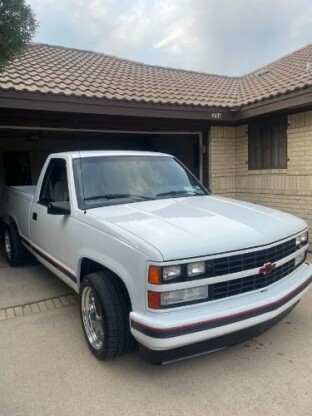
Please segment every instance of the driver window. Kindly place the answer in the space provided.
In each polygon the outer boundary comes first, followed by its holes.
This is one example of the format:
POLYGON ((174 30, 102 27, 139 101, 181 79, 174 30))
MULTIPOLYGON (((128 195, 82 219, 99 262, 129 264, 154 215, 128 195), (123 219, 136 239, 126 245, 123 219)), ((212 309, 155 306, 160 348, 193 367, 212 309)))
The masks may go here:
POLYGON ((39 199, 39 203, 46 205, 51 202, 69 201, 68 183, 67 178, 66 163, 64 159, 52 159, 49 164, 43 181, 39 199))

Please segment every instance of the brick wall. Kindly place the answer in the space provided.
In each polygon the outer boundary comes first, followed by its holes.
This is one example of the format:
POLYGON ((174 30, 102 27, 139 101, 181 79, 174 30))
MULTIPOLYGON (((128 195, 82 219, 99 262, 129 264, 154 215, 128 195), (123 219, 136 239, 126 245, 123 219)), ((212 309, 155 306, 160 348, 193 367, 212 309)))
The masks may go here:
POLYGON ((236 165, 236 127, 216 127, 212 126, 210 130, 210 147, 209 154, 210 162, 209 160, 210 172, 210 187, 213 192, 231 197, 235 197, 236 165))
POLYGON ((288 115, 287 144, 288 159, 287 169, 248 171, 248 138, 247 125, 236 127, 212 127, 210 137, 210 167, 211 189, 215 193, 265 205, 292 213, 306 220, 311 230, 310 235, 310 243, 312 243, 312 111, 288 115))

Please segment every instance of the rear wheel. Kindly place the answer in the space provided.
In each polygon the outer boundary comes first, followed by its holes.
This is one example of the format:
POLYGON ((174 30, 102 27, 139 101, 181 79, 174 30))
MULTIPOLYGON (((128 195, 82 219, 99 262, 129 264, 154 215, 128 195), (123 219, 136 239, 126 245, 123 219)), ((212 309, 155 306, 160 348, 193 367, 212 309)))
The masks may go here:
POLYGON ((9 264, 13 267, 20 265, 26 262, 27 256, 27 252, 22 244, 21 239, 16 228, 15 224, 10 224, 5 227, 4 234, 4 241, 5 255, 7 260, 9 264))
POLYGON ((129 321, 130 304, 125 295, 120 283, 115 276, 102 272, 97 272, 86 276, 81 285, 80 296, 80 307, 81 319, 85 336, 91 351, 98 359, 110 359, 121 355, 131 350, 134 346, 135 342, 130 332, 129 321))

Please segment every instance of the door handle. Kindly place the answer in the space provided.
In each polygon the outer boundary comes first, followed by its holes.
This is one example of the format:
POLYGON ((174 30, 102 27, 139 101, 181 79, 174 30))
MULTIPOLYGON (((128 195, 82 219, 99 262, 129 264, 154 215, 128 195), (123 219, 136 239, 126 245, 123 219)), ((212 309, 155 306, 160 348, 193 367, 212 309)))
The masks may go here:
POLYGON ((37 219, 37 213, 34 212, 32 215, 32 219, 36 221, 37 219))

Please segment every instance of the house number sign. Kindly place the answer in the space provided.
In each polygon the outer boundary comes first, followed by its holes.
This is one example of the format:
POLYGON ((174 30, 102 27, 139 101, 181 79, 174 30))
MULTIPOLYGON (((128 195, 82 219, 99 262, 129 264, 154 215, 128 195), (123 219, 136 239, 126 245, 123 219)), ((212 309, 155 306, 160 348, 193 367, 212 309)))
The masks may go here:
POLYGON ((222 113, 216 112, 215 113, 211 113, 211 118, 214 119, 221 119, 222 117, 222 113))

